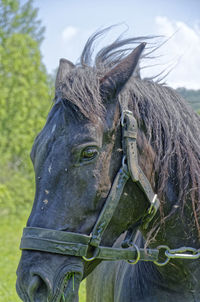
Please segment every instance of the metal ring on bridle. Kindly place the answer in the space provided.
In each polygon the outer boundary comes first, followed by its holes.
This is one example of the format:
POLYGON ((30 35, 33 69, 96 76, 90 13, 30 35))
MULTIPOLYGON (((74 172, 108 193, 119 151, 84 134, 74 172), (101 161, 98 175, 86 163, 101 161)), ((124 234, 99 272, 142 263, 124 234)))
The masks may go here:
POLYGON ((133 265, 137 263, 140 259, 140 250, 137 245, 133 243, 133 248, 134 246, 137 252, 137 257, 135 261, 129 260, 127 260, 128 263, 133 265))
POLYGON ((99 253, 100 250, 97 248, 95 248, 93 256, 90 258, 88 258, 84 256, 82 256, 83 259, 88 262, 91 261, 92 261, 96 258, 99 253))
MULTIPOLYGON (((171 259, 167 257, 165 261, 164 262, 160 262, 156 260, 155 262, 154 260, 154 264, 156 264, 158 266, 163 266, 167 264, 170 260, 171 259)), ((165 253, 167 251, 170 251, 170 248, 168 246, 164 245, 161 245, 157 247, 158 250, 163 249, 165 249, 165 253)), ((166 253, 165 254, 166 256, 166 253)))

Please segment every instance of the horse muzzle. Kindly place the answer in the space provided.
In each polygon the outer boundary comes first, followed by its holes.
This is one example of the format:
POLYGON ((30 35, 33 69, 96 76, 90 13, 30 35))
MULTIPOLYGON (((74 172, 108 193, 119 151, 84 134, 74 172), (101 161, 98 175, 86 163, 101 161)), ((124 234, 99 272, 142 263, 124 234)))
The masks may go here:
POLYGON ((78 294, 79 286, 83 276, 83 259, 76 257, 69 257, 53 254, 40 252, 26 251, 22 251, 22 256, 17 271, 17 278, 16 287, 19 297, 25 302, 78 302, 78 294))

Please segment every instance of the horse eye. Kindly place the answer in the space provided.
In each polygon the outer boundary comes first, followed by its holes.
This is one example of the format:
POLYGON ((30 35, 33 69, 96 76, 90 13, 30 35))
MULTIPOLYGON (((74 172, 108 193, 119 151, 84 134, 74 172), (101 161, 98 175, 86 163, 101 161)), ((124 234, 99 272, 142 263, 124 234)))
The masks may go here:
POLYGON ((98 154, 98 151, 96 147, 88 147, 84 149, 81 154, 81 160, 85 161, 94 159, 98 154))

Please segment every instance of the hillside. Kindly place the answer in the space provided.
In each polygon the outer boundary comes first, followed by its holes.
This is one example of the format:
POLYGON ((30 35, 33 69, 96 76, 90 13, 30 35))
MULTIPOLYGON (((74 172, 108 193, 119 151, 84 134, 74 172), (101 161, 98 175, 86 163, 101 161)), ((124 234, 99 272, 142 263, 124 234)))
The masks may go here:
POLYGON ((183 96, 186 101, 191 105, 194 110, 200 112, 200 90, 194 90, 183 88, 177 88, 176 90, 179 94, 183 96))

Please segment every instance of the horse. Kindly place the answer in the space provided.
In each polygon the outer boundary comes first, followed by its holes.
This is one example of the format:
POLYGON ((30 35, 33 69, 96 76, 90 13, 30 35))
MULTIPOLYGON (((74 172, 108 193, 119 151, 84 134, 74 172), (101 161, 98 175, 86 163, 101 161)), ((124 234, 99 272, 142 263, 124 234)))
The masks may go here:
POLYGON ((65 59, 61 59, 56 79, 55 99, 44 127, 35 140, 31 153, 35 173, 36 191, 33 206, 21 242, 22 255, 18 266, 16 287, 19 297, 26 302, 40 302, 44 301, 59 302, 77 302, 80 282, 87 277, 87 302, 189 302, 200 301, 200 268, 198 260, 200 256, 200 137, 199 132, 200 118, 173 89, 152 79, 140 79, 139 64, 149 52, 147 37, 125 39, 121 37, 98 52, 94 60, 91 60, 95 41, 106 31, 100 31, 91 36, 85 46, 79 61, 76 65, 65 59))

